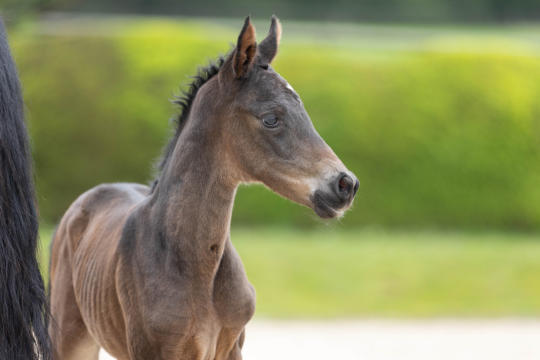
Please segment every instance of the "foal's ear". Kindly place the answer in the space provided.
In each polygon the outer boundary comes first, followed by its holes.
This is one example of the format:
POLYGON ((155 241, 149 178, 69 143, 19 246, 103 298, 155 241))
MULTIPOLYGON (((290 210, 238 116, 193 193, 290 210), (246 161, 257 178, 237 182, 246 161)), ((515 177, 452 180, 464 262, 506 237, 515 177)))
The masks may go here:
POLYGON ((238 38, 237 45, 234 53, 233 62, 233 68, 236 78, 244 78, 250 69, 256 54, 257 46, 255 32, 255 28, 251 22, 249 15, 245 20, 245 22, 238 38))
POLYGON ((266 38, 260 43, 259 50, 260 58, 262 62, 266 64, 270 64, 276 55, 277 53, 280 40, 281 36, 281 25, 279 20, 274 14, 271 19, 271 24, 269 32, 266 38))

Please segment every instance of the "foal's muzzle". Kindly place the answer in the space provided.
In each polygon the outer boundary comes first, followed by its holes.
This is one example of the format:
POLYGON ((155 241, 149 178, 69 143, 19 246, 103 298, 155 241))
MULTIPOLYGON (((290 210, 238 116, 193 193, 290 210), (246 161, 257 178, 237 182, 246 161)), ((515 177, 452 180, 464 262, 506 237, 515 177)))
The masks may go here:
POLYGON ((359 187, 359 182, 353 174, 348 174, 342 172, 329 183, 327 187, 327 191, 321 190, 316 190, 311 197, 315 212, 322 218, 332 218, 340 215, 350 206, 359 187))

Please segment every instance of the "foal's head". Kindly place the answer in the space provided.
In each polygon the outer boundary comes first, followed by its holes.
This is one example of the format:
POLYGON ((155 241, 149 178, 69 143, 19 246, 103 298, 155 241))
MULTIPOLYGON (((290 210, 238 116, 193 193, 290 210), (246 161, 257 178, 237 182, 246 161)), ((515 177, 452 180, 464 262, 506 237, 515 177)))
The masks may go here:
POLYGON ((269 34, 260 44, 256 43, 254 27, 248 17, 239 35, 236 47, 221 66, 212 90, 202 91, 200 95, 213 100, 209 106, 219 114, 219 135, 222 141, 222 160, 227 162, 237 180, 244 182, 261 182, 281 195, 311 208, 321 217, 328 218, 339 216, 351 205, 359 184, 353 173, 348 170, 315 130, 299 96, 289 84, 270 65, 277 53, 281 32, 281 26, 277 18, 273 17, 269 34))

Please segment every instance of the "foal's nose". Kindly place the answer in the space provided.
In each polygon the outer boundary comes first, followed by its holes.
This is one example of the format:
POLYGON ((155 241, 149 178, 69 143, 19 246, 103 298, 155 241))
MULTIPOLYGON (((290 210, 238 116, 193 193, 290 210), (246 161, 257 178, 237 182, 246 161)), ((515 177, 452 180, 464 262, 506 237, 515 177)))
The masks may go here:
POLYGON ((339 199, 344 202, 350 201, 355 195, 358 189, 359 185, 359 181, 355 178, 348 174, 342 173, 336 180, 334 186, 334 190, 339 199))

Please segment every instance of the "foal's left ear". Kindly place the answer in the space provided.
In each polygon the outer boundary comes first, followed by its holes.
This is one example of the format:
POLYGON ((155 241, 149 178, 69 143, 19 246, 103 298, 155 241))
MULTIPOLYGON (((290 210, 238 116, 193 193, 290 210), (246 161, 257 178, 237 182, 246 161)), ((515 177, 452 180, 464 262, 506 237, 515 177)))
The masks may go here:
POLYGON ((259 50, 260 58, 262 62, 266 64, 270 64, 276 55, 277 53, 280 40, 281 36, 281 25, 279 20, 274 14, 271 19, 271 24, 269 32, 266 38, 260 43, 259 50))
POLYGON ((238 38, 237 45, 234 53, 233 62, 233 68, 236 78, 244 78, 249 71, 255 57, 257 46, 255 32, 255 28, 251 22, 249 15, 246 19, 243 27, 238 38))

